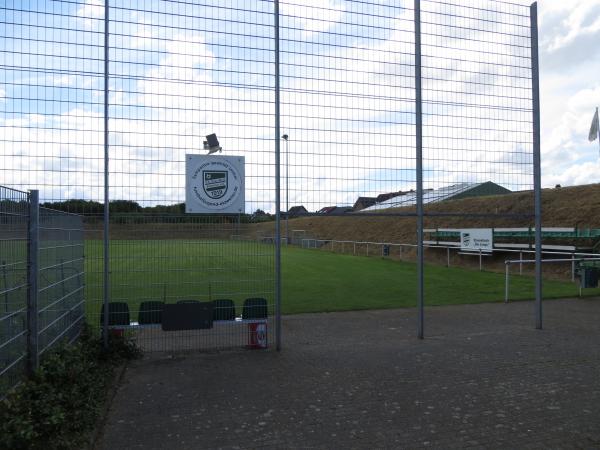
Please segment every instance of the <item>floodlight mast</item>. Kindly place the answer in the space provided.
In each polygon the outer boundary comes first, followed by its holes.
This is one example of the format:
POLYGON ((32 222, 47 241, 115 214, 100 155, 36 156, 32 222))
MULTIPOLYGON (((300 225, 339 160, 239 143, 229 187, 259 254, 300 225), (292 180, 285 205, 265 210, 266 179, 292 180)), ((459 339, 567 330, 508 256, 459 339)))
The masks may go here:
POLYGON ((215 133, 212 134, 208 135, 207 134, 206 139, 203 143, 204 150, 208 150, 208 155, 218 152, 222 152, 222 148, 219 143, 219 142, 215 133))

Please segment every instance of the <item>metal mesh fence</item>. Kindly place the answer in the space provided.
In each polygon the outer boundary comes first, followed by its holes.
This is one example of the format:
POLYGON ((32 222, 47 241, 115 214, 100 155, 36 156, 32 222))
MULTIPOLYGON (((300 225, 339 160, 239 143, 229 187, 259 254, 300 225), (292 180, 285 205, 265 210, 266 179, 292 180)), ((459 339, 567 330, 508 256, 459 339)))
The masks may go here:
POLYGON ((0 397, 10 387, 16 384, 25 373, 27 361, 27 290, 28 286, 27 277, 27 240, 29 209, 29 197, 27 193, 0 187, 0 298, 1 302, 0 323, 0 397))
MULTIPOLYGON (((436 194, 452 186, 457 190, 470 188, 470 194, 475 188, 478 196, 500 194, 504 188, 513 191, 533 190, 533 118, 531 38, 529 5, 484 1, 461 1, 440 3, 432 1, 422 1, 422 44, 423 108, 424 188, 433 190, 431 195, 424 194, 426 211, 436 202, 436 194)), ((459 205, 444 201, 436 211, 451 212, 469 217, 459 205)), ((530 204, 524 212, 532 217, 534 211, 530 204)))
MULTIPOLYGON (((249 214, 257 210, 273 211, 274 171, 273 137, 272 133, 274 106, 272 2, 204 2, 200 5, 187 2, 149 2, 132 7, 129 1, 112 1, 110 7, 110 97, 109 101, 110 199, 134 201, 141 211, 138 218, 130 212, 114 213, 111 225, 111 261, 110 300, 128 304, 131 328, 127 331, 135 335, 142 348, 149 350, 168 350, 233 347, 248 344, 248 308, 243 305, 251 298, 264 298, 270 317, 274 311, 274 243, 232 237, 248 235, 245 229, 249 214), (162 208, 158 205, 182 205, 185 199, 185 163, 187 154, 198 154, 206 135, 216 133, 226 154, 245 156, 245 211, 238 215, 184 216, 179 208, 162 208), (160 323, 148 323, 148 312, 183 302, 213 303, 215 319, 210 330, 163 331, 160 323)), ((102 297, 94 295, 89 299, 99 311, 102 297)))
MULTIPOLYGON (((250 298, 264 298, 271 321, 279 294, 278 245, 274 220, 280 191, 284 241, 301 245, 302 238, 386 242, 378 233, 391 230, 407 245, 418 245, 417 217, 426 217, 420 229, 468 228, 533 225, 533 200, 524 200, 516 209, 499 207, 492 200, 465 204, 464 199, 531 190, 534 186, 534 108, 530 12, 524 3, 482 0, 414 1, 304 0, 266 1, 195 1, 60 0, 38 4, 6 2, 0 9, 6 29, 0 62, 4 86, 0 117, 1 181, 22 188, 38 186, 46 206, 85 215, 86 312, 91 323, 100 325, 104 300, 110 300, 109 326, 135 336, 145 349, 221 348, 248 344, 243 302, 250 298), (245 157, 245 209, 236 215, 184 215, 186 155, 201 154, 206 134, 216 133, 225 154, 245 157), (189 301, 215 302, 218 311, 233 312, 235 320, 225 320, 217 313, 211 330, 163 332, 158 315, 165 306, 189 301), (110 200, 110 222, 102 216, 105 201, 110 200), (356 236, 357 223, 365 233, 356 236)), ((274 323, 268 324, 270 344, 274 323)), ((440 236, 424 236, 437 243, 440 236)))
POLYGON ((414 30, 412 5, 408 2, 377 1, 309 2, 282 1, 281 5, 282 131, 288 136, 283 153, 286 199, 283 210, 302 205, 309 213, 341 214, 352 208, 359 197, 376 197, 381 194, 414 188, 415 180, 414 130, 415 116, 414 61, 414 30))
POLYGON ((31 194, 0 186, 0 254, 2 258, 0 268, 0 293, 2 300, 0 319, 0 396, 5 394, 8 389, 16 385, 26 374, 36 369, 39 362, 58 343, 74 341, 79 335, 84 323, 83 223, 80 216, 39 207, 37 193, 31 194))
POLYGON ((40 207, 39 218, 39 270, 37 303, 38 315, 38 351, 42 358, 57 342, 66 341, 72 342, 78 337, 85 321, 84 288, 84 254, 83 223, 81 216, 40 207))
MULTIPOLYGON (((289 187, 289 206, 304 205, 309 213, 340 214, 355 211, 413 215, 417 200, 415 154, 415 35, 412 2, 380 2, 370 3, 349 1, 302 5, 298 2, 282 2, 282 130, 289 133, 284 149, 284 176, 289 187)), ((446 2, 423 1, 421 7, 423 123, 423 199, 426 211, 471 216, 463 205, 448 200, 533 189, 533 117, 531 43, 529 6, 515 3, 467 0, 446 2)), ((529 204, 523 208, 523 215, 532 217, 534 208, 529 204)))

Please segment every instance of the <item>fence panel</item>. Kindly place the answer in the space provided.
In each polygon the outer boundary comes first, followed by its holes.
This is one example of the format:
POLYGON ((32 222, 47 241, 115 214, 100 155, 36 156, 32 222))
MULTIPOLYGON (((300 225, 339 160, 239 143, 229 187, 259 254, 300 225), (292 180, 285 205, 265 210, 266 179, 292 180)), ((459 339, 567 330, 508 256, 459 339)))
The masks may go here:
POLYGON ((0 186, 0 328, 0 396, 4 395, 7 389, 19 382, 26 372, 27 361, 27 245, 29 207, 29 194, 0 186))
POLYGON ((39 353, 42 358, 56 343, 66 340, 72 342, 78 337, 85 321, 84 286, 84 253, 83 222, 81 216, 40 207, 39 238, 38 321, 38 343, 39 353))
POLYGON ((35 370, 39 362, 57 343, 72 342, 79 336, 85 318, 84 295, 83 224, 81 216, 38 207, 37 213, 32 199, 37 193, 31 194, 0 186, 0 296, 1 300, 0 319, 0 396, 5 394, 8 389, 14 386, 31 370, 35 370), (38 217, 35 226, 31 218, 34 213, 38 217))

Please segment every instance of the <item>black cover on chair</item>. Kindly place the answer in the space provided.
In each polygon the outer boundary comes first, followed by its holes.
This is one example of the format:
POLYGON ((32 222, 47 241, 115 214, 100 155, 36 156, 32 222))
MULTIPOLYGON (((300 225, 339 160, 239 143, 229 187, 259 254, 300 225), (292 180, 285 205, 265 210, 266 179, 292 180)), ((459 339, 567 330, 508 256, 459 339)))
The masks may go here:
POLYGON ((213 328, 213 302, 182 302, 177 304, 165 304, 162 315, 162 330, 167 331, 194 330, 213 328))
POLYGON ((139 310, 138 321, 139 325, 150 324, 160 324, 162 319, 162 313, 164 306, 164 302, 158 301, 145 301, 140 304, 139 310))
POLYGON ((268 315, 267 300, 264 298, 249 298, 244 301, 242 316, 242 319, 266 319, 268 315))

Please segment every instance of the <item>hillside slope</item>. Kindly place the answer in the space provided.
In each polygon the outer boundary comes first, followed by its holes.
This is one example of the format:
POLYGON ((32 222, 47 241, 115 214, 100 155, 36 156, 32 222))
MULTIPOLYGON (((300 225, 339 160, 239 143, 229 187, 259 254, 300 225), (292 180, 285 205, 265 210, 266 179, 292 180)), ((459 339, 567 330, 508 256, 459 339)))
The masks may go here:
MULTIPOLYGON (((491 196, 448 201, 424 206, 426 213, 432 215, 425 218, 425 228, 524 227, 534 226, 534 218, 525 216, 533 213, 533 192, 529 191, 497 196, 491 196), (445 214, 462 214, 463 216, 445 216, 445 214), (477 216, 483 214, 493 216, 485 217, 477 216)), ((307 236, 325 239, 344 239, 357 241, 400 242, 410 243, 415 241, 416 219, 412 217, 389 216, 385 213, 414 213, 415 209, 411 207, 383 211, 379 214, 365 216, 360 213, 334 217, 329 216, 315 216, 289 219, 290 236, 293 230, 304 230, 307 236)), ((600 228, 600 184, 550 189, 544 189, 542 193, 542 221, 544 227, 561 227, 600 228)), ((249 234, 273 235, 274 229, 274 222, 251 225, 247 230, 249 234)), ((282 232, 285 233, 285 221, 282 221, 282 232)))

